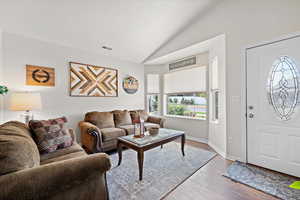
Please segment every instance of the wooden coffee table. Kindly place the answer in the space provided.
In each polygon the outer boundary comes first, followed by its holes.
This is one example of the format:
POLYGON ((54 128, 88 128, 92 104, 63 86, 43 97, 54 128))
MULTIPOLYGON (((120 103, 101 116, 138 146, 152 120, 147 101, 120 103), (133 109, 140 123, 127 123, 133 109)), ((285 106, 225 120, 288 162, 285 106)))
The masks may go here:
POLYGON ((139 169, 139 180, 142 180, 143 176, 143 172, 144 152, 146 151, 154 148, 160 146, 162 147, 162 145, 170 142, 175 140, 179 138, 181 138, 181 147, 182 155, 185 156, 184 148, 185 142, 185 133, 182 131, 162 128, 160 129, 159 130, 159 134, 155 136, 146 135, 145 137, 141 138, 136 138, 131 135, 119 137, 117 141, 117 146, 119 158, 118 166, 121 164, 122 160, 122 147, 126 147, 136 151, 137 153, 137 158, 139 169))

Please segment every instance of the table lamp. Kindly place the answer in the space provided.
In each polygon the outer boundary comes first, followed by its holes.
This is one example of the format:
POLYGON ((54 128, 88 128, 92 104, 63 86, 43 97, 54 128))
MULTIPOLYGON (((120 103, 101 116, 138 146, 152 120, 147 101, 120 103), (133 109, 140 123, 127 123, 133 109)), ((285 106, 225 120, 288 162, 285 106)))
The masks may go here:
POLYGON ((33 119, 33 115, 30 114, 30 111, 35 110, 39 110, 42 108, 41 99, 40 93, 20 92, 16 93, 12 93, 11 95, 10 102, 10 110, 17 111, 25 111, 24 116, 24 120, 27 125, 29 121, 31 119, 33 119))

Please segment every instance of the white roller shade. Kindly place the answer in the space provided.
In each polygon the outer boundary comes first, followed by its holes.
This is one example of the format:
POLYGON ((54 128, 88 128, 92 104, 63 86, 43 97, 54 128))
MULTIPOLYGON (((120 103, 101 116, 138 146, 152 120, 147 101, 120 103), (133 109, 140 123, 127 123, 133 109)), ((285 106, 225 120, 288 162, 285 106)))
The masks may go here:
POLYGON ((159 93, 159 75, 157 74, 148 74, 147 77, 147 93, 159 93))
POLYGON ((203 66, 204 67, 199 67, 172 72, 169 73, 164 75, 164 92, 167 93, 173 93, 192 92, 198 92, 205 91, 207 90, 206 83, 206 79, 207 67, 203 66))

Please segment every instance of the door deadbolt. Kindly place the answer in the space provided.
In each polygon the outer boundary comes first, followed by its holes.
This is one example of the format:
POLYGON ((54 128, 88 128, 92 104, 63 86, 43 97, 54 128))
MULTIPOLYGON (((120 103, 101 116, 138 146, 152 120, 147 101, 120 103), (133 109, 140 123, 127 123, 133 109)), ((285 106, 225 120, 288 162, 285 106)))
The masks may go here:
POLYGON ((254 114, 252 113, 250 113, 248 114, 249 118, 254 118, 254 114))

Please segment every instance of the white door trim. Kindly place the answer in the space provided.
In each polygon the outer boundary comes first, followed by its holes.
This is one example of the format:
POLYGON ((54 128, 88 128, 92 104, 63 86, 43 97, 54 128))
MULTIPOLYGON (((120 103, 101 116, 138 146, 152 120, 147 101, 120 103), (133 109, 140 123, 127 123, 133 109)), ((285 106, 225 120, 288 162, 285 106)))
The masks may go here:
POLYGON ((241 82, 241 138, 242 152, 241 157, 239 160, 243 162, 248 162, 247 155, 247 52, 250 48, 251 49, 271 44, 294 38, 300 37, 300 32, 295 32, 297 33, 291 33, 269 41, 261 42, 256 44, 245 46, 247 47, 242 48, 241 54, 242 60, 241 67, 242 65, 241 74, 242 77, 241 82))

